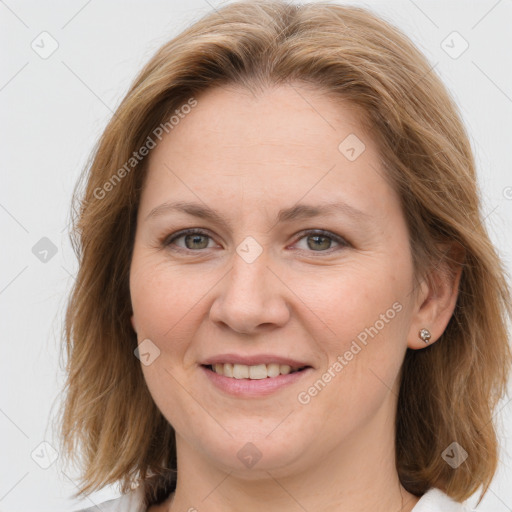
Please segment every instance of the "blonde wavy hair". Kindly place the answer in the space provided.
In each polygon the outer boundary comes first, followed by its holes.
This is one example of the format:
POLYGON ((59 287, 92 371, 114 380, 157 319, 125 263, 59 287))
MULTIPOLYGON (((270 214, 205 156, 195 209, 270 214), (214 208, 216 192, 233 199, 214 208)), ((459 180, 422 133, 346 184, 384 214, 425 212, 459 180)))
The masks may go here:
POLYGON ((67 306, 63 333, 67 379, 59 419, 61 451, 69 461, 79 462, 82 476, 76 498, 117 482, 124 494, 137 482, 143 483, 146 506, 160 503, 175 489, 177 472, 174 430, 154 403, 146 385, 139 360, 133 355, 138 342, 130 322, 131 309, 129 274, 138 206, 147 166, 146 157, 104 194, 97 193, 146 141, 149 134, 189 99, 210 88, 228 83, 253 89, 294 82, 311 84, 338 100, 348 100, 360 109, 362 119, 377 143, 391 184, 399 193, 409 232, 416 279, 427 279, 439 264, 463 265, 457 303, 448 327, 436 343, 421 350, 407 350, 402 369, 396 421, 396 466, 402 487, 419 497, 432 487, 440 488, 457 501, 467 499, 483 485, 482 499, 497 469, 499 447, 493 416, 498 400, 504 395, 512 360, 507 327, 512 311, 506 273, 484 227, 472 150, 457 107, 428 61, 400 30, 365 9, 326 3, 291 5, 278 1, 255 1, 231 3, 204 17, 160 48, 138 75, 102 135, 73 194, 71 241, 79 262, 79 270, 67 306), (440 455, 455 440, 470 454, 464 463, 453 470, 440 455), (466 255, 461 263, 451 257, 446 244, 463 246, 466 255))

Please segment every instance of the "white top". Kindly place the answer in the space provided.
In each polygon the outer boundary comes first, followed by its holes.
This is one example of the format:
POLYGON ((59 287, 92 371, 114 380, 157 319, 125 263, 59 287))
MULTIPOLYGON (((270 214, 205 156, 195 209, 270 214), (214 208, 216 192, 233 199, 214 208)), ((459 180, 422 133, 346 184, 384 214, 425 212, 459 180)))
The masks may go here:
MULTIPOLYGON (((439 489, 432 488, 421 497, 414 508, 412 512, 476 512, 467 505, 455 501, 439 489)), ((139 486, 134 490, 117 498, 99 504, 101 512, 146 512, 143 502, 143 487, 139 486)), ((89 508, 80 510, 75 512, 98 512, 97 505, 89 508)))

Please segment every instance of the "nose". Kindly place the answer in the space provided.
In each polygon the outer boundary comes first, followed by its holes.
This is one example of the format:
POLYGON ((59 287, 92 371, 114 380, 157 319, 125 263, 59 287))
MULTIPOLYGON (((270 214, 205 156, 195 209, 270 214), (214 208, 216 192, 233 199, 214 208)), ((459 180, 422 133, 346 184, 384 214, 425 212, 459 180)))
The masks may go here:
POLYGON ((210 311, 210 320, 224 328, 228 327, 237 333, 250 334, 255 334, 283 326, 288 322, 290 314, 287 298, 290 292, 276 271, 270 268, 265 249, 256 260, 249 262, 235 252, 232 260, 233 266, 217 286, 218 294, 212 304, 210 311))

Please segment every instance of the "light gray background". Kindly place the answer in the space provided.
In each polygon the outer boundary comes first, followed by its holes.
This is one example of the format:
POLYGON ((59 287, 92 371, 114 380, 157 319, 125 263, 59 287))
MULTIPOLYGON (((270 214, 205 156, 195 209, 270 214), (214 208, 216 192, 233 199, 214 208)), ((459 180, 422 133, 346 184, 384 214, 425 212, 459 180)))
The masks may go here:
MULTIPOLYGON (((0 29, 2 64, 0 71, 1 155, 0 221, 2 237, 0 288, 2 340, 0 403, 0 511, 68 511, 98 503, 118 495, 116 488, 108 488, 81 501, 69 499, 75 488, 76 474, 62 471, 60 456, 47 470, 40 467, 30 455, 44 441, 56 446, 50 423, 58 404, 64 376, 59 363, 59 343, 65 302, 78 265, 68 241, 67 228, 72 189, 96 141, 139 69, 159 46, 221 3, 211 0, 130 2, 117 0, 106 2, 80 0, 51 2, 0 0, 0 29), (41 33, 46 30, 58 43, 58 50, 43 60, 31 47, 32 42, 42 48, 41 33), (56 255, 48 254, 44 263, 31 250, 45 236, 55 245, 56 255)), ((476 154, 487 226, 510 272, 511 265, 512 175, 511 171, 512 95, 510 52, 512 45, 512 1, 458 1, 394 0, 350 3, 369 7, 402 28, 424 52, 459 104, 476 154), (451 32, 457 31, 470 46, 457 58, 453 58, 465 43, 451 32), (444 51, 449 44, 452 57, 444 51)), ((512 511, 511 467, 510 440, 512 429, 512 406, 507 396, 500 405, 497 417, 501 434, 502 454, 498 473, 478 510, 493 512, 512 511)), ((44 49, 50 48, 50 39, 45 39, 44 49)))

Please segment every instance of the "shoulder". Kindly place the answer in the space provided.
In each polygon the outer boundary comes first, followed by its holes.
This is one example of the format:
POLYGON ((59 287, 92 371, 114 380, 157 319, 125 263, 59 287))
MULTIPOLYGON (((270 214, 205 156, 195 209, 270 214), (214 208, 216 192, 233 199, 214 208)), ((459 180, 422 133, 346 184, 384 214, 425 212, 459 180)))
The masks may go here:
POLYGON ((143 487, 141 485, 132 491, 117 498, 100 503, 94 504, 93 506, 75 511, 76 512, 146 512, 146 509, 144 505, 143 487))
POLYGON ((454 500, 438 488, 432 488, 423 495, 411 512, 476 512, 467 505, 468 504, 458 502, 454 500))

